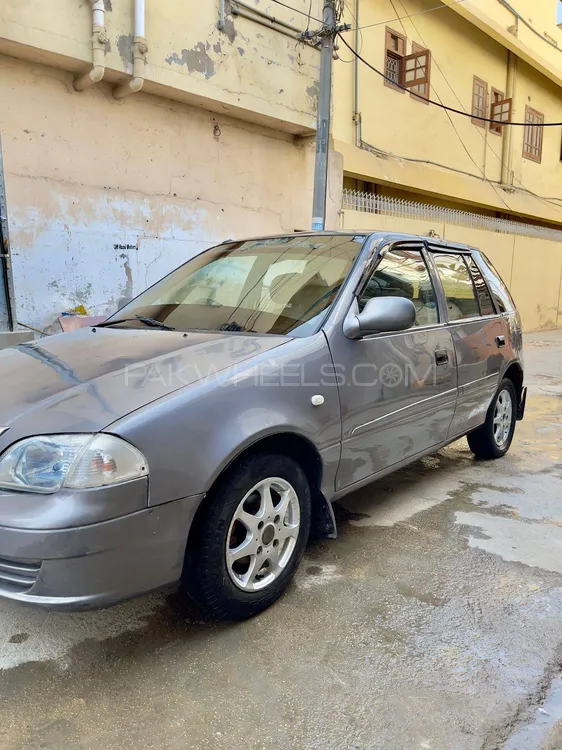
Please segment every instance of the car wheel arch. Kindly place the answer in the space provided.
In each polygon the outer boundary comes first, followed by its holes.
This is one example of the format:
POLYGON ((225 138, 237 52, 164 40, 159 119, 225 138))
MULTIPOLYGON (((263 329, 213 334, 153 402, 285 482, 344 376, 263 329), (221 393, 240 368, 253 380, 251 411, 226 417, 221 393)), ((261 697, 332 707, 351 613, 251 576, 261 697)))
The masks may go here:
POLYGON ((508 378, 513 383, 518 401, 518 404, 521 399, 523 388, 523 369, 520 363, 516 361, 512 361, 508 366, 503 374, 503 378, 508 378))
MULTIPOLYGON (((297 433, 284 431, 263 436, 245 446, 232 456, 213 479, 209 492, 219 479, 237 463, 248 458, 253 454, 264 452, 279 453, 289 456, 299 464, 307 479, 311 490, 312 510, 312 517, 310 538, 337 538, 337 527, 331 502, 325 496, 321 489, 323 469, 322 459, 319 452, 312 442, 297 433)), ((198 518, 204 515, 205 499, 202 499, 190 529, 187 544, 198 527, 198 518)))

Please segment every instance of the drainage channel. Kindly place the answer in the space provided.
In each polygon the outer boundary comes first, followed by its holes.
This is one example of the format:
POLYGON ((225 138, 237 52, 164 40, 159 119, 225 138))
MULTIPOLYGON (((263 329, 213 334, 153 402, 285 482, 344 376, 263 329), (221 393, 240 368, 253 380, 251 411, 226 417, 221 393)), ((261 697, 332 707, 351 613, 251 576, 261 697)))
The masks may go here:
POLYGON ((502 750, 528 750, 532 748, 540 748, 558 722, 562 725, 562 675, 557 677, 542 704, 536 709, 535 714, 531 722, 520 727, 502 746, 502 750))

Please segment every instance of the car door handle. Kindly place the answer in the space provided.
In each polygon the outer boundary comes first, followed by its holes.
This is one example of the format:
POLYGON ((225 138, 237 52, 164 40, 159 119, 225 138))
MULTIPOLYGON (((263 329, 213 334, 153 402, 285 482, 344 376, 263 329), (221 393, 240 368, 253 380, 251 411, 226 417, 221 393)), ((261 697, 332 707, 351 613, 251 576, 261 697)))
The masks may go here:
POLYGON ((448 363, 449 359, 448 354, 446 350, 436 350, 435 353, 435 360, 437 365, 443 365, 448 363))
POLYGON ((505 336, 501 335, 503 336, 498 335, 495 340, 498 348, 504 347, 506 343, 505 336))

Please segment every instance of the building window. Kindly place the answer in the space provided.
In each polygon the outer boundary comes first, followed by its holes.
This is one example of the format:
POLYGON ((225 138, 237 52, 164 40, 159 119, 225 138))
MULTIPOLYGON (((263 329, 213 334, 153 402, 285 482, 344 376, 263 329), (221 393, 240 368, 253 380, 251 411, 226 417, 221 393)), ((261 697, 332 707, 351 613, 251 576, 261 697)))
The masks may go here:
POLYGON ((401 62, 406 53, 406 46, 407 42, 406 37, 387 27, 386 32, 385 67, 385 76, 386 74, 385 84, 398 90, 403 91, 399 87, 401 76, 401 62))
MULTIPOLYGON (((491 95, 490 119, 495 119, 494 114, 495 105, 497 105, 504 100, 504 93, 492 87, 491 95)), ((501 125, 497 125, 490 123, 490 131, 497 134, 502 135, 503 129, 501 125)))
MULTIPOLYGON (((411 95, 415 98, 419 100, 425 100, 426 104, 429 97, 430 86, 429 79, 430 75, 430 71, 428 69, 427 74, 428 82, 421 84, 417 85, 410 88, 411 95)), ((412 53, 419 53, 427 51, 424 47, 415 42, 412 42, 412 53)))
MULTIPOLYGON (((488 84, 478 77, 474 76, 473 81, 472 106, 472 118, 479 117, 485 118, 487 111, 488 89, 488 84)), ((477 125, 485 128, 486 124, 484 120, 472 119, 472 122, 477 125)))
POLYGON ((525 158, 541 163, 542 155, 543 131, 544 115, 535 110, 527 105, 525 112, 525 120, 523 154, 525 158))

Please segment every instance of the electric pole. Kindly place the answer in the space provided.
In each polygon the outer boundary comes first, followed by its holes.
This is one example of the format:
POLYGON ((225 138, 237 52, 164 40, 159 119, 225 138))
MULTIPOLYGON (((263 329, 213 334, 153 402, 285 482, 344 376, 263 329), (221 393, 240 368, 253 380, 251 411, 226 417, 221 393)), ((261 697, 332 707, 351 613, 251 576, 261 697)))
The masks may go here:
POLYGON ((322 232, 325 228, 330 128, 333 54, 336 26, 334 0, 324 0, 322 40, 320 70, 318 106, 314 184, 312 230, 322 232))

